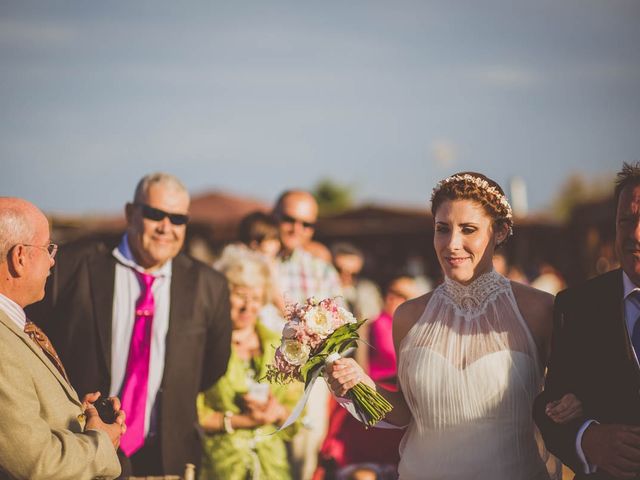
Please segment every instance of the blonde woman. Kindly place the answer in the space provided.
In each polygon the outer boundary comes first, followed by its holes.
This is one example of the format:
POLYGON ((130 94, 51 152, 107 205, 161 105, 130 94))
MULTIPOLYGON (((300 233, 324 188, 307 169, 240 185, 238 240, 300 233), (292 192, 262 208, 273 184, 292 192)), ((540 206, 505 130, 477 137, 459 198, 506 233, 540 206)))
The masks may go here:
POLYGON ((207 391, 199 395, 197 402, 200 425, 204 432, 203 442, 204 456, 200 475, 200 479, 244 480, 248 478, 275 478, 285 480, 291 478, 287 457, 285 441, 292 432, 290 428, 276 435, 271 435, 288 416, 299 396, 301 390, 294 386, 271 385, 261 382, 267 367, 274 357, 274 348, 280 341, 279 335, 262 325, 257 316, 266 301, 269 288, 269 267, 260 256, 245 249, 227 249, 215 266, 226 276, 229 283, 232 327, 232 350, 226 374, 207 391))

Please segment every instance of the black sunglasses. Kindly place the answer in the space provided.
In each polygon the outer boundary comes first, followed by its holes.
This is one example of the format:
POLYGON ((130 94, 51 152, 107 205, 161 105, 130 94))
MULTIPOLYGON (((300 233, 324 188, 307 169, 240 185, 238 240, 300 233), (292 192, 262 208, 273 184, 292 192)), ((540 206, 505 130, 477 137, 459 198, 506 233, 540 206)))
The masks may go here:
POLYGON ((281 214, 280 217, 280 221, 284 223, 300 223, 305 228, 315 228, 316 224, 313 222, 309 222, 300 220, 285 214, 281 214))
POLYGON ((150 206, 144 203, 136 203, 135 205, 139 206, 142 210, 142 214, 144 218, 155 221, 162 221, 167 216, 173 225, 184 225, 188 222, 189 218, 187 214, 182 214, 170 213, 150 206))

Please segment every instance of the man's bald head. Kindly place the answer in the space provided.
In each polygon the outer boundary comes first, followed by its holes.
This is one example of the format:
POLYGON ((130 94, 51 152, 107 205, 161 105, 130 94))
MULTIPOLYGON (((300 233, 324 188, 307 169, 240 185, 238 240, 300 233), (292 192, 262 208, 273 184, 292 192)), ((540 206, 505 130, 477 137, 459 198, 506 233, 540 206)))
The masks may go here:
POLYGON ((298 204, 302 203, 307 205, 312 209, 314 209, 317 218, 318 205, 313 195, 307 191, 301 190, 287 190, 280 194, 274 207, 274 214, 277 215, 282 212, 286 205, 291 204, 298 204))
POLYGON ((278 220, 280 237, 284 250, 289 253, 295 249, 303 246, 309 242, 313 235, 318 213, 318 205, 314 197, 308 192, 301 190, 290 190, 282 193, 278 199, 274 208, 274 214, 278 220))
POLYGON ((5 262, 11 248, 18 243, 29 243, 33 242, 36 231, 36 224, 46 218, 42 212, 33 204, 23 199, 12 197, 0 197, 0 262, 5 262))
POLYGON ((46 280, 54 263, 55 250, 49 251, 50 241, 49 223, 45 215, 34 205, 27 201, 18 198, 0 197, 0 292, 15 302, 23 308, 42 299, 44 295, 46 280))

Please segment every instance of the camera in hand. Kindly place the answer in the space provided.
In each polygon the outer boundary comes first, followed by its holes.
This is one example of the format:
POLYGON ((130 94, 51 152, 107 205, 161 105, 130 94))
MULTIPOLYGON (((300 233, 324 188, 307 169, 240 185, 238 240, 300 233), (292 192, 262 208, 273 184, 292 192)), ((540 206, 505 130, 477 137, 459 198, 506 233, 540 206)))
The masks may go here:
POLYGON ((116 413, 111 399, 100 396, 93 404, 97 411, 101 419, 104 423, 111 424, 115 422, 116 417, 116 413))

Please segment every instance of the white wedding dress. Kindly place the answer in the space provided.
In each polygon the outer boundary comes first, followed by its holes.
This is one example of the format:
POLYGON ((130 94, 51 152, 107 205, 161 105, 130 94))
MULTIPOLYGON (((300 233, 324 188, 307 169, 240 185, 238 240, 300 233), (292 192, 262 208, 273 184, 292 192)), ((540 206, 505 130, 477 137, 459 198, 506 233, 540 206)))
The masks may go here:
POLYGON ((542 372, 533 338, 517 306, 510 281, 493 271, 478 277, 472 284, 465 286, 448 279, 434 291, 423 314, 401 343, 399 355, 399 382, 413 418, 400 446, 401 459, 399 469, 400 480, 548 480, 549 476, 539 453, 535 438, 532 417, 532 403, 541 386, 542 372))

